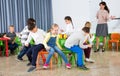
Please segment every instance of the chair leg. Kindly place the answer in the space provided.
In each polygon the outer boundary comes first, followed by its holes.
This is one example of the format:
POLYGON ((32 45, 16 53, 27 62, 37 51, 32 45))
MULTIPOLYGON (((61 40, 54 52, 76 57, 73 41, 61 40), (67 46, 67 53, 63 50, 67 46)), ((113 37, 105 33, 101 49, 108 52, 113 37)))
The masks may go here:
POLYGON ((117 50, 118 52, 118 41, 116 44, 117 50))
POLYGON ((50 61, 50 69, 52 69, 52 58, 50 61))
POLYGON ((46 58, 44 54, 41 54, 42 60, 43 60, 43 64, 45 64, 46 60, 46 58))

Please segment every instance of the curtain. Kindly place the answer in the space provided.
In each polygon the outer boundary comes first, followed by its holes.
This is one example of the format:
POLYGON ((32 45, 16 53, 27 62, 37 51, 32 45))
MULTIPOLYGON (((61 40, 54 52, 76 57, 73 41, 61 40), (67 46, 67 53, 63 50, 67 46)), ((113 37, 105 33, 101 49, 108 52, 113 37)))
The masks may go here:
POLYGON ((37 26, 42 29, 46 31, 47 30, 48 30, 53 22, 52 9, 52 1, 50 0, 0 0, 0 31, 1 33, 6 32, 8 32, 8 29, 9 25, 13 25, 15 26, 15 30, 16 32, 20 32, 24 27, 26 24, 27 19, 30 18, 34 18, 36 21, 37 26))

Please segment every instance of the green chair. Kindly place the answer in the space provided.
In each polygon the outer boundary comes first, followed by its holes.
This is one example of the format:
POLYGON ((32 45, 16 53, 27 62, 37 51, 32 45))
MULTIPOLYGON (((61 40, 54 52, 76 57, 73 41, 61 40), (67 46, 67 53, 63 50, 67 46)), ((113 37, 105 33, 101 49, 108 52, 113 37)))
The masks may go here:
MULTIPOLYGON (((92 34, 95 36, 95 39, 93 41, 93 49, 96 50, 96 38, 96 34, 92 34)), ((110 34, 108 34, 108 36, 106 38, 106 47, 104 47, 108 49, 108 41, 110 38, 110 34)), ((99 39, 99 43, 103 43, 104 37, 100 36, 99 39)))
POLYGON ((18 55, 20 51, 20 47, 22 47, 22 44, 20 38, 17 36, 15 39, 15 43, 19 44, 18 45, 18 47, 15 51, 15 54, 18 55))
POLYGON ((5 54, 5 47, 3 41, 0 40, 0 47, 4 49, 2 49, 0 50, 3 57, 5 54))
MULTIPOLYGON (((66 55, 69 61, 72 65, 73 66, 77 65, 76 64, 76 58, 75 53, 71 52, 70 50, 66 49, 64 45, 66 40, 67 39, 59 39, 58 42, 59 46, 63 49, 61 49, 64 54, 66 55), (71 54, 70 56, 68 55, 71 54), (68 57, 69 57, 70 58, 68 58, 68 57)), ((62 63, 62 59, 61 56, 58 55, 58 67, 60 67, 62 63)))

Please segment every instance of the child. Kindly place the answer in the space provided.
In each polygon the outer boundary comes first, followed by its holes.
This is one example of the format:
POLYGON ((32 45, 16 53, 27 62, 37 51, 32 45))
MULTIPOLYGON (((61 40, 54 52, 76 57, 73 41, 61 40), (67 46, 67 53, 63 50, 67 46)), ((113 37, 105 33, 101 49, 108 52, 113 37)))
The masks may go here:
MULTIPOLYGON (((89 47, 85 49, 84 48, 85 60, 87 62, 93 63, 95 61, 91 59, 90 60, 91 47, 89 47)), ((85 45, 87 45, 89 42, 92 46, 92 41, 93 41, 95 37, 93 36, 91 35, 93 34, 89 34, 88 38, 87 39, 84 44, 85 45)), ((86 22, 85 25, 85 27, 91 28, 91 23, 90 22, 86 22)))
POLYGON ((19 44, 15 43, 16 34, 14 30, 14 26, 12 25, 10 25, 9 28, 9 32, 5 35, 4 36, 5 38, 9 38, 10 39, 8 43, 8 44, 10 51, 11 54, 14 54, 15 49, 19 46, 17 45, 19 44))
POLYGON ((21 42, 23 47, 18 56, 17 57, 18 60, 22 61, 23 60, 22 56, 23 57, 31 46, 30 44, 27 48, 25 45, 25 42, 27 39, 30 32, 28 29, 28 25, 29 27, 32 23, 35 24, 36 24, 36 22, 33 18, 29 18, 27 21, 27 26, 25 26, 25 27, 20 34, 21 36, 21 42))
POLYGON ((72 32, 73 34, 74 29, 73 22, 72 23, 72 18, 70 16, 66 16, 64 19, 66 24, 66 28, 65 31, 61 30, 61 31, 69 36, 72 32))
POLYGON ((49 53, 45 63, 43 67, 44 69, 48 68, 48 65, 52 56, 53 56, 54 52, 57 52, 60 56, 61 54, 61 56, 65 62, 66 64, 66 68, 71 68, 71 67, 65 55, 57 46, 57 42, 58 34, 59 26, 57 24, 53 24, 49 33, 48 32, 45 38, 44 43, 44 44, 47 50, 48 48, 49 52, 49 53))
POLYGON ((83 49, 93 46, 89 44, 87 45, 83 45, 83 44, 85 41, 89 33, 90 29, 91 28, 85 27, 82 29, 82 31, 75 32, 71 34, 68 38, 65 43, 65 47, 69 49, 71 51, 75 53, 77 53, 77 65, 80 69, 87 70, 89 69, 84 65, 83 56, 83 50, 81 49, 83 49))
POLYGON ((28 63, 32 65, 28 70, 28 72, 30 72, 36 68, 35 65, 36 67, 36 61, 39 50, 40 51, 45 48, 44 47, 43 43, 44 37, 46 33, 42 30, 37 28, 38 27, 34 24, 30 24, 32 25, 28 26, 28 28, 30 31, 30 33, 26 42, 25 41, 25 46, 28 47, 31 40, 32 38, 34 40, 35 44, 35 45, 30 48, 27 52, 26 54, 27 54, 28 59, 30 63, 28 63))

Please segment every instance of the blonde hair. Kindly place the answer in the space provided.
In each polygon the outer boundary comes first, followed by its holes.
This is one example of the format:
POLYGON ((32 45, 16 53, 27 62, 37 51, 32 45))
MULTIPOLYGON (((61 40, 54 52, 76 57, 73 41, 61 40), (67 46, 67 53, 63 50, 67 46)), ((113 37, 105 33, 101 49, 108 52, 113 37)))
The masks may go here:
POLYGON ((46 32, 51 32, 51 30, 57 27, 59 27, 58 24, 54 23, 56 24, 53 24, 49 30, 46 32))
POLYGON ((88 20, 85 24, 85 27, 87 27, 91 28, 91 24, 88 20))

